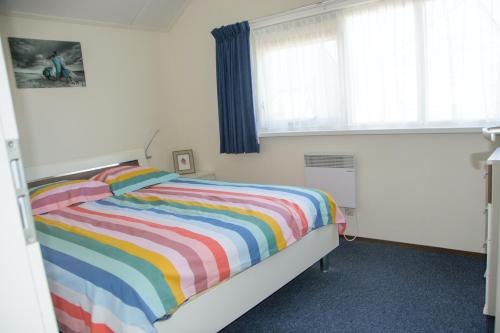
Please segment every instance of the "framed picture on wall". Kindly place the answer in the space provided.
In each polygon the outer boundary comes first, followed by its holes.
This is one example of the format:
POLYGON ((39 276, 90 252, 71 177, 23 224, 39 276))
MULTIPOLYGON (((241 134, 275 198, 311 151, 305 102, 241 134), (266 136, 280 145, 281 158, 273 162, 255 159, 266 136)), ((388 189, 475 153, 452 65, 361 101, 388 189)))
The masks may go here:
POLYGON ((181 174, 186 174, 195 173, 195 169, 193 151, 191 149, 187 150, 173 151, 173 158, 174 162, 175 172, 181 174))
POLYGON ((17 88, 46 88, 69 87, 85 87, 86 83, 81 46, 80 42, 47 40, 9 37, 8 39, 17 88))

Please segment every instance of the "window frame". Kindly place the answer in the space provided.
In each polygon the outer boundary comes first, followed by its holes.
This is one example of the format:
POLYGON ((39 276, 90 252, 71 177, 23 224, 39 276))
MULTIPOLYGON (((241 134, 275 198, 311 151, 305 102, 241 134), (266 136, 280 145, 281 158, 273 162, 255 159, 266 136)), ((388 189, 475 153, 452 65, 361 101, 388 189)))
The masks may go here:
POLYGON ((350 129, 348 130, 308 131, 270 132, 258 133, 259 138, 278 137, 310 136, 334 136, 338 135, 342 136, 351 135, 393 135, 416 134, 472 134, 470 133, 481 134, 483 127, 475 127, 450 127, 428 128, 408 128, 386 129, 350 129))
MULTIPOLYGON (((259 125, 258 117, 256 117, 258 136, 262 138, 271 137, 314 136, 349 135, 377 135, 400 134, 447 134, 470 133, 482 133, 482 128, 500 125, 500 120, 471 121, 469 127, 466 121, 454 127, 446 127, 440 126, 439 122, 435 122, 436 126, 432 126, 432 122, 425 122, 426 117, 422 106, 418 106, 418 123, 424 122, 419 128, 408 127, 404 127, 391 128, 389 123, 386 127, 365 129, 361 128, 348 129, 311 130, 262 132, 259 125)), ((262 18, 250 22, 251 30, 282 23, 293 20, 326 13, 366 4, 379 2, 384 0, 331 0, 315 4, 262 18)), ((422 99, 425 89, 425 77, 417 77, 417 96, 422 99)), ((423 29, 421 7, 416 11, 417 29, 423 29)), ((417 45, 417 58, 418 62, 417 66, 422 66, 423 49, 422 45, 417 45)), ((253 58, 253 50, 250 55, 253 58)), ((251 59, 253 63, 256 59, 251 59)), ((254 82, 255 87, 258 82, 254 82)), ((417 41, 418 44, 423 41, 417 41)), ((259 112, 255 110, 256 115, 259 112)))

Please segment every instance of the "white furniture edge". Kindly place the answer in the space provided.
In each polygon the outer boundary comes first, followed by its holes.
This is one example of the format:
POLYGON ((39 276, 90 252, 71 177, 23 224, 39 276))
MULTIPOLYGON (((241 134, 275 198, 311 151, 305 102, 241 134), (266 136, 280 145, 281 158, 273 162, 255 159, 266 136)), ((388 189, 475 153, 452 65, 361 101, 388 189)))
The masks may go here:
MULTIPOLYGON (((328 225, 315 230, 285 249, 250 268, 240 273, 184 303, 169 319, 154 323, 159 333, 181 332, 185 333, 198 332, 216 332, 223 328, 239 317, 276 291, 329 253, 339 245, 339 237, 337 225, 328 225)), ((138 159, 140 165, 145 165, 146 161, 143 150, 131 150, 110 155, 34 167, 26 168, 27 180, 32 181, 62 175, 138 159)), ((322 273, 318 267, 318 275, 322 273)))
POLYGON ((81 159, 58 163, 25 168, 25 175, 28 182, 41 179, 63 175, 79 171, 87 170, 99 167, 107 166, 123 162, 134 160, 138 160, 140 165, 147 165, 143 150, 138 149, 136 150, 125 151, 113 154, 89 158, 81 159))
POLYGON ((488 157, 487 164, 490 165, 499 164, 500 162, 500 148, 497 148, 489 158, 488 157))
MULTIPOLYGON (((195 333, 217 332, 232 322, 265 299, 337 247, 339 243, 338 229, 336 225, 329 225, 313 231, 294 244, 254 266, 212 288, 182 305, 169 319, 154 324, 160 333, 176 332, 195 333)), ((318 267, 317 274, 323 274, 318 267)))
MULTIPOLYGON (((487 246, 487 257, 485 293, 485 305, 483 311, 484 314, 500 318, 500 276, 498 273, 499 248, 500 198, 500 148, 497 148, 493 154, 488 159, 487 164, 491 166, 491 173, 487 176, 491 178, 491 203, 488 203, 488 215, 487 238, 486 242, 487 246)), ((500 320, 495 320, 495 331, 500 333, 500 320)))

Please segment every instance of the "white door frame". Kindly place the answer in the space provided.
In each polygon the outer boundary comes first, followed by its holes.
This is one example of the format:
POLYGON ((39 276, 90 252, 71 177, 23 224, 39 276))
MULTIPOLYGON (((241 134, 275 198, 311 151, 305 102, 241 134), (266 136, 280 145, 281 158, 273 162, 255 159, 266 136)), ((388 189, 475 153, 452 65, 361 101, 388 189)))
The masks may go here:
POLYGON ((32 220, 23 172, 21 157, 15 157, 17 165, 12 163, 12 148, 15 153, 19 153, 17 129, 1 40, 0 37, 0 185, 0 222, 1 226, 0 239, 0 293, 0 332, 39 332, 54 333, 58 331, 45 273, 39 244, 36 240, 35 232, 32 228, 32 220), (20 205, 22 199, 27 204, 25 211, 28 215, 23 219, 21 215, 20 205))

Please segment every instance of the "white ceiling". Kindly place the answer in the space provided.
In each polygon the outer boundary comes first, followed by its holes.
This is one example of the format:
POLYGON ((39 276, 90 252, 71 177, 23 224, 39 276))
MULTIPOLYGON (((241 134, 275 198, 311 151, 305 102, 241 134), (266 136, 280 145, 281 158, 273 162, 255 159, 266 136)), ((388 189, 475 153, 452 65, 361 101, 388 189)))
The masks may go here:
POLYGON ((182 12, 189 0, 0 0, 0 12, 7 14, 15 14, 50 17, 107 24, 128 26, 134 28, 162 30, 168 29, 182 12))

